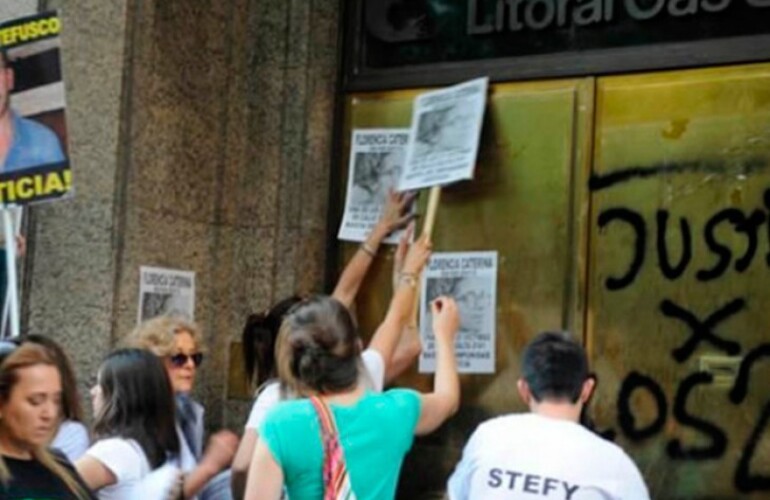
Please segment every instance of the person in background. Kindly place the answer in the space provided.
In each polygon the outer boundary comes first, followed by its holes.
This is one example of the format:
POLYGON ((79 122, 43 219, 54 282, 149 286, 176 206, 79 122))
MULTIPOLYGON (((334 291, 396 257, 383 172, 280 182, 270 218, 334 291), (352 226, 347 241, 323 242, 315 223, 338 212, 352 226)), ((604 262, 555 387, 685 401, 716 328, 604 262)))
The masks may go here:
POLYGON ((47 350, 38 345, 27 344, 17 347, 13 343, 1 341, 0 353, 4 358, 0 365, 0 498, 11 500, 34 499, 76 499, 81 500, 94 498, 69 461, 56 450, 48 450, 47 445, 55 432, 59 419, 59 406, 62 393, 61 378, 55 361, 47 350))
MULTIPOLYGON (((287 395, 282 396, 275 368, 275 346, 281 324, 288 310, 302 300, 299 296, 292 296, 278 302, 264 314, 250 316, 244 329, 242 337, 244 360, 247 376, 258 387, 256 399, 251 411, 232 466, 232 490, 235 498, 243 498, 250 464, 258 438, 258 429, 268 411, 287 395)), ((389 192, 381 217, 364 244, 359 249, 344 270, 332 296, 346 307, 351 308, 361 284, 383 239, 392 232, 408 225, 401 237, 394 256, 394 290, 402 273, 410 240, 414 229, 410 207, 414 200, 414 195, 389 192)), ((396 377, 412 364, 421 351, 421 342, 416 328, 408 321, 401 331, 382 329, 375 333, 368 347, 361 355, 363 381, 375 392, 381 392, 385 383, 396 377)))
POLYGON ((632 460, 616 445, 603 439, 579 423, 582 408, 591 396, 595 381, 589 374, 587 357, 582 347, 567 333, 546 332, 537 336, 525 349, 522 356, 522 375, 517 384, 520 397, 530 407, 530 413, 502 416, 483 423, 475 430, 463 452, 462 458, 448 482, 448 495, 451 500, 479 499, 484 500, 530 498, 534 496, 557 499, 600 498, 604 499, 647 500, 649 495, 641 475, 632 460))
POLYGON ((204 407, 191 397, 198 369, 204 357, 200 332, 195 324, 179 317, 161 316, 141 323, 127 338, 128 345, 150 351, 161 360, 171 381, 176 409, 176 425, 181 445, 181 464, 185 475, 183 492, 186 499, 199 494, 201 499, 231 499, 230 475, 228 470, 238 445, 238 437, 230 431, 224 429, 212 435, 204 452, 204 407))
POLYGON ((180 445, 175 425, 173 400, 171 384, 162 363, 150 352, 139 349, 119 349, 106 357, 99 370, 96 384, 91 391, 95 419, 94 430, 96 441, 76 463, 76 469, 90 489, 98 492, 98 498, 105 500, 126 500, 140 498, 164 499, 176 486, 177 481, 174 473, 178 468, 180 445), (147 488, 147 481, 154 481, 153 470, 166 478, 166 482, 153 482, 153 488, 147 488))
POLYGON ((61 412, 61 421, 50 446, 59 450, 72 462, 80 458, 88 448, 90 444, 88 429, 83 423, 84 419, 77 387, 77 381, 69 358, 59 344, 49 337, 34 334, 21 337, 22 343, 31 343, 39 345, 47 349, 55 361, 60 373, 62 385, 61 412))

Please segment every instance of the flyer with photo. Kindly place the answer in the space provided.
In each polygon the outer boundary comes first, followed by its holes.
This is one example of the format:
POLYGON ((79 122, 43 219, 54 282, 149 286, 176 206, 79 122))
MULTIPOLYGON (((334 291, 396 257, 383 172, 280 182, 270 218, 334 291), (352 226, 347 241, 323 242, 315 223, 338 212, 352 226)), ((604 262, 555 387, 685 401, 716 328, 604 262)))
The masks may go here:
POLYGON ((412 123, 404 166, 398 185, 399 191, 415 190, 421 188, 444 185, 473 177, 486 104, 488 78, 480 78, 454 86, 422 94, 416 98, 413 110, 412 123))
MULTIPOLYGON (((379 219, 390 190, 396 190, 396 185, 402 169, 409 133, 409 129, 358 129, 353 131, 352 137, 345 208, 342 222, 337 237, 342 240, 363 242, 379 219)), ((403 231, 395 231, 383 241, 387 243, 397 243, 403 231)))
POLYGON ((181 316, 190 320, 194 320, 195 287, 195 273, 191 271, 185 271, 153 267, 140 266, 140 286, 138 316, 139 323, 161 315, 181 316))
POLYGON ((441 296, 450 296, 456 300, 461 320, 460 328, 455 341, 455 351, 459 373, 493 373, 495 368, 496 302, 497 284, 497 252, 458 252, 434 253, 427 264, 422 276, 420 307, 421 311, 420 332, 423 346, 423 350, 419 360, 419 373, 435 373, 435 339, 432 329, 431 301, 441 296))

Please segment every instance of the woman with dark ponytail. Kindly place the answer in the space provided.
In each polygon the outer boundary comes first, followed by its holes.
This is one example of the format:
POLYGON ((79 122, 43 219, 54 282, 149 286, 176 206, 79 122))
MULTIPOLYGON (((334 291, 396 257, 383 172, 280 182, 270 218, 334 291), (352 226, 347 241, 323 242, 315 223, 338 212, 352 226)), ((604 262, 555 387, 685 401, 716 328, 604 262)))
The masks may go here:
POLYGON ((281 324, 287 312, 296 304, 302 300, 299 296, 295 295, 280 301, 272 306, 269 310, 262 313, 249 315, 242 334, 243 357, 245 372, 249 383, 257 388, 257 394, 265 384, 275 380, 277 376, 274 355, 276 341, 281 324))

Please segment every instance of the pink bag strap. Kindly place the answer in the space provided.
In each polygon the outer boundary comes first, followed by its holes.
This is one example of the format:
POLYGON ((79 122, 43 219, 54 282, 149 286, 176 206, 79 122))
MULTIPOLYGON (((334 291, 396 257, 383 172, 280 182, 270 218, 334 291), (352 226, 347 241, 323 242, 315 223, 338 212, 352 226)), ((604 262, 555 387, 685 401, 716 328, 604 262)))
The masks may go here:
POLYGON ((355 496, 351 488, 350 481, 334 418, 329 408, 321 398, 314 396, 309 399, 314 407, 319 419, 321 430, 321 436, 324 450, 323 471, 323 477, 325 490, 324 495, 324 500, 355 500, 355 496))

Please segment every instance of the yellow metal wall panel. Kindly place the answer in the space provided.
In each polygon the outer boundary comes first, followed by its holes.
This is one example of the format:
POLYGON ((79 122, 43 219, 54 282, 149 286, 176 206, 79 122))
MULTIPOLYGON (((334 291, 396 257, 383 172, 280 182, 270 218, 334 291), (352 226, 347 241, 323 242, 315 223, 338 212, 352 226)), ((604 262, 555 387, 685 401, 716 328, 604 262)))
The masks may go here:
MULTIPOLYGON (((413 498, 443 490, 445 481, 454 466, 467 437, 480 421, 498 414, 524 410, 515 392, 521 349, 538 330, 569 328, 581 333, 584 260, 578 257, 583 253, 584 223, 588 205, 586 187, 589 157, 584 150, 590 140, 593 79, 530 83, 491 85, 475 180, 444 188, 433 237, 435 251, 497 250, 499 254, 496 360, 496 374, 462 376, 462 410, 436 434, 418 441, 404 467, 401 490, 405 498, 413 498)), ((386 93, 351 95, 346 104, 345 151, 349 151, 349 139, 352 128, 408 126, 411 118, 411 104, 418 91, 399 91, 386 93)), ((390 295, 391 252, 381 252, 356 304, 361 329, 367 337, 383 318, 390 295)), ((412 372, 399 379, 398 384, 429 391, 432 377, 412 372)), ((356 247, 345 244, 340 265, 350 258, 356 247)), ((347 158, 341 158, 340 167, 347 169, 347 158)))
POLYGON ((596 99, 595 155, 592 181, 590 259, 587 323, 587 338, 600 382, 593 408, 600 427, 615 431, 618 443, 627 448, 640 465, 655 498, 767 498, 770 473, 770 432, 762 433, 770 418, 769 363, 761 359, 748 371, 748 390, 743 398, 733 390, 739 363, 760 353, 770 341, 769 237, 770 189, 770 64, 725 68, 605 78, 598 80, 596 99))
MULTIPOLYGON (((768 304, 767 276, 770 256, 770 65, 749 66, 605 78, 599 79, 594 100, 593 79, 492 85, 476 180, 445 189, 434 237, 437 250, 495 249, 500 252, 497 359, 495 376, 463 376, 463 409, 440 433, 418 441, 405 467, 401 494, 409 499, 440 490, 465 440, 478 421, 495 414, 523 409, 513 392, 520 350, 537 330, 564 327, 583 333, 600 384, 592 408, 598 424, 631 453, 646 476, 654 498, 762 498, 768 495, 767 479, 770 474, 770 441, 765 430, 770 419, 768 304), (743 362, 746 384, 735 382, 743 362)), ((353 127, 408 126, 415 90, 349 96, 346 111, 346 140, 353 127)), ((390 253, 382 252, 357 302, 363 332, 372 332, 385 312, 389 296, 390 253)), ((430 378, 410 373, 397 383, 429 390, 430 378)), ((351 255, 356 246, 344 245, 340 265, 351 255)))

